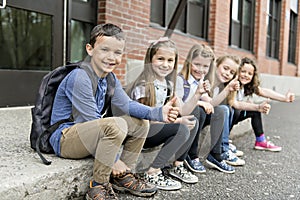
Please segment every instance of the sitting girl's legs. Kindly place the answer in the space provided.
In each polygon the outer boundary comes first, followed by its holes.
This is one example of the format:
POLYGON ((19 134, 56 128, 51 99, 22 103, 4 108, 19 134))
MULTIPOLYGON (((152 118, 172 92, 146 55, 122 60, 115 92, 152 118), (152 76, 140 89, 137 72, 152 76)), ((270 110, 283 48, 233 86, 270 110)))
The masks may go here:
POLYGON ((254 148, 258 150, 281 151, 283 149, 279 146, 277 146, 270 142, 266 140, 264 133, 262 121, 262 117, 260 112, 256 111, 247 111, 241 110, 243 111, 237 110, 233 111, 237 114, 234 115, 233 123, 234 122, 232 126, 235 124, 248 118, 251 118, 251 122, 252 128, 256 137, 255 147, 254 148))
POLYGON ((196 131, 196 135, 193 141, 186 157, 185 162, 186 166, 192 171, 198 173, 205 173, 206 171, 205 167, 202 164, 199 159, 199 154, 198 156, 199 148, 199 137, 204 124, 206 118, 206 114, 203 108, 197 105, 191 114, 195 116, 198 120, 199 122, 199 126, 197 130, 196 131))
POLYGON ((223 107, 217 106, 215 107, 214 108, 214 113, 210 115, 208 115, 204 125, 205 126, 210 123, 211 144, 211 150, 208 156, 206 161, 210 166, 219 170, 225 173, 234 173, 235 171, 234 167, 231 166, 226 164, 222 155, 222 131, 224 126, 225 118, 224 109, 221 108, 223 107))
MULTIPOLYGON (((181 188, 180 182, 168 178, 162 174, 161 169, 169 166, 168 164, 171 160, 175 161, 174 164, 179 166, 182 162, 183 165, 183 160, 187 153, 187 149, 190 147, 193 140, 195 136, 195 133, 198 128, 198 123, 196 123, 195 127, 190 131, 186 125, 175 123, 177 124, 168 124, 154 123, 150 125, 150 129, 145 143, 143 148, 150 148, 158 146, 163 144, 161 149, 155 158, 148 171, 146 175, 145 175, 149 182, 153 183, 160 189, 169 190, 173 190, 181 188)), ((198 182, 198 178, 190 173, 188 173, 190 180, 186 181, 187 177, 185 176, 183 181, 188 182, 198 182)))

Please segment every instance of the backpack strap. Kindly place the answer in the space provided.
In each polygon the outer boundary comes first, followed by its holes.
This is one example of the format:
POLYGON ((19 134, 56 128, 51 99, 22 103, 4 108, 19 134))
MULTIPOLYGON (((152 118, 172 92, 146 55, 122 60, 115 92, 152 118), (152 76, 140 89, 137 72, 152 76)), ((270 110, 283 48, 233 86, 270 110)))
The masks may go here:
POLYGON ((184 95, 182 99, 182 100, 184 103, 187 98, 190 92, 190 85, 187 80, 186 81, 182 74, 179 74, 179 76, 183 79, 184 85, 183 84, 184 90, 184 95))
POLYGON ((111 103, 111 99, 114 94, 115 90, 115 77, 112 72, 107 75, 107 93, 106 91, 104 106, 101 113, 102 117, 106 117, 113 116, 112 112, 111 103))
MULTIPOLYGON (((36 151, 39 156, 44 164, 47 165, 49 165, 53 162, 51 161, 46 159, 42 154, 40 150, 41 139, 52 134, 59 126, 59 125, 64 123, 73 121, 73 119, 71 119, 71 117, 68 119, 64 119, 59 121, 52 125, 47 129, 37 138, 36 145, 36 151)), ((49 138, 51 137, 47 137, 47 140, 51 139, 49 138)))
POLYGON ((91 63, 85 62, 81 62, 79 66, 79 68, 83 69, 88 75, 92 83, 92 86, 94 97, 96 94, 98 82, 97 76, 93 70, 90 64, 91 63))

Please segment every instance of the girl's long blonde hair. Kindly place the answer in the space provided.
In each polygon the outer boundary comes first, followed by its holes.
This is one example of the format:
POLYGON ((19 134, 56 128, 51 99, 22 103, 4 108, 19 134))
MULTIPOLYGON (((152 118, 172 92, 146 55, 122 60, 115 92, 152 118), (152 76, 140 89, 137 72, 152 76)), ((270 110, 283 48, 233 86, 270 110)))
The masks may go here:
POLYGON ((205 58, 209 58, 211 59, 210 68, 213 68, 215 57, 213 50, 208 46, 203 44, 195 44, 190 50, 184 62, 183 67, 180 73, 186 81, 187 80, 190 78, 192 64, 192 60, 199 56, 201 56, 205 58))
POLYGON ((152 64, 152 59, 154 55, 155 55, 159 48, 164 47, 174 49, 175 56, 175 60, 174 69, 166 78, 167 83, 168 82, 172 82, 173 84, 173 88, 167 88, 169 89, 173 92, 175 88, 176 82, 177 69, 178 61, 178 52, 175 43, 169 39, 165 40, 159 40, 151 43, 147 50, 144 61, 144 68, 143 70, 136 80, 131 83, 126 87, 126 91, 129 96, 131 96, 132 91, 138 86, 145 86, 145 98, 143 102, 144 104, 152 107, 156 105, 156 97, 155 93, 154 82, 156 78, 155 72, 153 71, 152 64))
MULTIPOLYGON (((240 63, 240 59, 238 56, 232 55, 225 55, 221 56, 216 59, 216 63, 213 69, 210 69, 207 75, 207 77, 210 82, 212 87, 211 88, 211 94, 213 94, 213 90, 219 85, 217 85, 216 76, 216 70, 226 59, 230 59, 233 60, 238 66, 240 63)), ((236 91, 233 91, 232 93, 231 91, 227 97, 227 101, 230 106, 232 106, 233 103, 236 96, 236 91)), ((236 77, 237 73, 238 72, 236 72, 232 79, 232 80, 236 77)), ((224 83, 224 87, 228 84, 231 80, 226 83, 224 83)))

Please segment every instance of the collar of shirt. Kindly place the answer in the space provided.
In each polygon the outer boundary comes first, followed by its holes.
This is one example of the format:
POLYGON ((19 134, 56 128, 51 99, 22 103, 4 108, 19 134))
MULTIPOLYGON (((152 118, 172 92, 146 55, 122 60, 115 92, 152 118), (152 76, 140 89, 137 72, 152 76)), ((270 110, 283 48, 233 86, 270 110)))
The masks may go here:
POLYGON ((194 85, 193 84, 198 86, 198 82, 191 74, 188 80, 188 82, 190 85, 194 85))

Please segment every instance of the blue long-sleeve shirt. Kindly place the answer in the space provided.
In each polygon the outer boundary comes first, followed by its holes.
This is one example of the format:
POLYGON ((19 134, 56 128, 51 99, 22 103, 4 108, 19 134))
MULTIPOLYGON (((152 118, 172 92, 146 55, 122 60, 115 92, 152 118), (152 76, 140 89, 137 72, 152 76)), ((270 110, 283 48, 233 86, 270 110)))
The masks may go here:
MULTIPOLYGON (((52 146, 56 155, 60 157, 60 141, 63 129, 67 128, 75 124, 101 118, 101 114, 105 100, 105 94, 107 91, 107 83, 106 78, 102 79, 97 77, 98 81, 97 89, 95 96, 92 87, 92 82, 87 73, 82 69, 78 68, 69 73, 63 80, 59 86, 56 94, 53 106, 51 118, 51 124, 63 119, 68 119, 72 114, 74 121, 62 124, 59 127, 50 137, 50 143, 52 146)), ((124 113, 137 118, 159 121, 163 121, 162 111, 162 107, 156 108, 152 108, 139 103, 130 99, 123 89, 121 84, 114 74, 115 84, 115 89, 114 94, 111 99, 111 104, 119 109, 124 113)))

